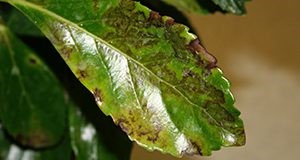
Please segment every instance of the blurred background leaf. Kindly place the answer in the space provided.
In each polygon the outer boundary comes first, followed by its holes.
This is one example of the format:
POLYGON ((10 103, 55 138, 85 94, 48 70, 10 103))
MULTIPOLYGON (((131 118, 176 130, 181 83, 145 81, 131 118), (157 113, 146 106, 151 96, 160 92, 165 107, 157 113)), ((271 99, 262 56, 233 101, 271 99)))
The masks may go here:
POLYGON ((39 148, 48 147, 57 144, 63 137, 66 126, 66 117, 67 105, 64 94, 64 90, 54 75, 35 53, 14 36, 4 25, 0 25, 0 91, 0 98, 1 104, 0 109, 0 113, 3 126, 16 141, 25 146, 29 146, 35 148, 39 148))

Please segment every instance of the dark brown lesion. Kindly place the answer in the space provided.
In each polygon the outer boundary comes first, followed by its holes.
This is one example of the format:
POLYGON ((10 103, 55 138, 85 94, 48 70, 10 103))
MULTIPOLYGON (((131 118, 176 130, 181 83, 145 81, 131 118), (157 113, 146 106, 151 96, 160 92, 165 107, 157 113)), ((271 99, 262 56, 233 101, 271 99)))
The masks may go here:
POLYGON ((199 39, 197 38, 193 40, 189 43, 188 48, 188 49, 197 54, 199 54, 203 56, 208 63, 206 64, 206 68, 211 69, 217 67, 217 59, 202 46, 199 39))
POLYGON ((196 142, 191 141, 192 146, 194 146, 196 150, 197 151, 193 153, 189 153, 190 155, 199 154, 200 156, 204 155, 202 153, 201 145, 200 145, 196 142))
POLYGON ((47 147, 51 145, 51 141, 48 136, 45 133, 37 131, 35 132, 28 134, 30 135, 19 134, 15 136, 15 140, 23 146, 25 147, 38 148, 42 148, 47 147))
POLYGON ((154 128, 151 126, 146 126, 146 124, 141 124, 142 120, 138 120, 140 119, 136 116, 138 115, 129 115, 129 117, 123 116, 123 117, 116 120, 115 123, 116 125, 120 126, 121 129, 130 136, 138 140, 140 139, 144 139, 153 142, 151 143, 156 143, 159 139, 159 135, 162 129, 160 127, 154 128))
POLYGON ((117 120, 116 123, 119 127, 120 125, 120 127, 123 131, 129 135, 133 134, 132 133, 131 129, 127 126, 131 124, 130 123, 127 119, 121 118, 117 120))
POLYGON ((168 27, 172 26, 176 24, 175 20, 172 18, 168 18, 165 23, 168 27))
POLYGON ((29 63, 33 65, 37 64, 37 60, 31 57, 29 59, 29 63))
POLYGON ((74 50, 74 48, 70 46, 64 45, 60 50, 60 54, 61 54, 63 58, 69 60, 71 55, 74 50))
POLYGON ((92 92, 95 99, 95 100, 98 104, 103 102, 103 95, 100 89, 99 88, 95 88, 93 92, 92 92))
POLYGON ((152 21, 157 20, 162 21, 162 17, 161 16, 158 12, 152 11, 150 12, 149 21, 152 21))
POLYGON ((88 76, 88 72, 85 70, 78 69, 76 73, 78 79, 81 80, 86 79, 88 76))
POLYGON ((151 143, 155 143, 159 138, 159 136, 160 130, 156 131, 154 133, 150 133, 145 136, 147 136, 147 140, 153 142, 151 143))

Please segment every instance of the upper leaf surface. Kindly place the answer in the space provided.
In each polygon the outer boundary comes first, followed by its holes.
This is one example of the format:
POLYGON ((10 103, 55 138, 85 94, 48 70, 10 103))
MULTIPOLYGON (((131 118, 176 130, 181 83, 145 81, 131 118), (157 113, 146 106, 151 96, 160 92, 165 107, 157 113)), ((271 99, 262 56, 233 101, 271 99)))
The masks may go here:
POLYGON ((0 115, 3 126, 14 139, 23 145, 36 148, 40 148, 55 145, 62 139, 66 126, 66 103, 64 97, 64 92, 56 78, 43 62, 36 56, 34 52, 29 49, 4 26, 0 23, 0 103, 0 115))
POLYGON ((48 0, 35 1, 7 0, 26 14, 42 31, 48 37, 77 77, 94 95, 99 106, 104 113, 112 116, 115 123, 121 126, 131 139, 150 150, 159 150, 176 156, 180 156, 185 153, 199 153, 207 155, 223 146, 243 145, 245 141, 243 123, 238 117, 240 113, 233 107, 234 100, 229 90, 229 83, 223 76, 222 72, 215 66, 216 60, 199 43, 195 36, 189 33, 187 26, 175 23, 170 17, 162 17, 136 2, 128 0, 107 0, 97 1, 87 0, 83 1, 67 0, 62 1, 48 0))

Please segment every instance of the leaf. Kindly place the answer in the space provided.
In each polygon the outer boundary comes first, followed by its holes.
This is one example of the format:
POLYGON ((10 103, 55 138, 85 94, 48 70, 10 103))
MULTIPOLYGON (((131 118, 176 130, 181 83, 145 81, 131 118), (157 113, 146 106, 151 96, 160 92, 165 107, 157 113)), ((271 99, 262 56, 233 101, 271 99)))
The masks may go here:
POLYGON ((70 133, 71 137, 72 147, 75 152, 76 159, 81 160, 92 160, 97 159, 102 160, 118 160, 120 159, 125 160, 129 160, 130 158, 131 147, 131 143, 126 140, 120 139, 121 135, 115 135, 113 129, 109 129, 113 127, 108 128, 103 125, 99 126, 101 130, 96 129, 96 127, 90 122, 86 120, 82 113, 79 109, 74 107, 70 107, 69 113, 70 127, 70 133), (110 140, 110 145, 104 142, 108 139, 110 140), (103 135, 103 132, 107 132, 107 135, 103 135))
POLYGON ((16 34, 24 36, 33 36, 38 37, 43 36, 43 35, 37 27, 31 22, 30 22, 26 16, 17 10, 15 9, 14 8, 11 12, 9 17, 7 23, 8 28, 14 32, 16 34), (21 26, 23 27, 20 27, 21 26))
POLYGON ((35 148, 42 148, 55 145, 62 139, 66 126, 66 103, 64 97, 64 92, 56 78, 43 62, 30 50, 11 33, 4 25, 0 24, 0 100, 1 104, 0 109, 0 115, 3 126, 14 139, 23 145, 35 148))
POLYGON ((248 0, 212 0, 215 4, 219 6, 224 10, 228 12, 229 12, 240 15, 240 14, 244 14, 246 12, 245 7, 245 2, 250 1, 248 0))
POLYGON ((0 159, 3 160, 6 155, 7 155, 10 144, 9 143, 6 139, 6 137, 4 135, 1 123, 0 124, 0 159))
POLYGON ((138 3, 128 0, 108 0, 96 1, 88 0, 84 1, 66 0, 57 2, 53 0, 39 1, 5 0, 27 15, 42 31, 49 39, 56 48, 77 77, 93 94, 101 110, 107 115, 112 116, 113 120, 135 141, 140 145, 150 150, 157 150, 177 156, 198 153, 205 155, 210 155, 212 150, 218 150, 222 146, 236 146, 245 144, 245 138, 242 120, 238 118, 240 112, 233 107, 234 100, 229 89, 229 82, 224 78, 220 69, 216 67, 216 60, 200 44, 195 35, 188 33, 188 27, 175 23, 171 17, 163 17, 138 3))
POLYGON ((197 0, 175 0, 177 1, 171 0, 163 0, 164 2, 177 8, 182 11, 187 12, 205 13, 208 13, 208 9, 207 9, 199 4, 198 4, 197 0))
POLYGON ((63 142, 57 146, 53 148, 50 148, 46 150, 42 150, 38 151, 29 149, 25 149, 9 141, 7 137, 5 137, 5 136, 2 129, 0 127, 0 159, 3 160, 23 160, 27 159, 34 160, 60 160, 65 159, 67 160, 71 158, 71 152, 69 140, 68 138, 65 138, 63 142))
POLYGON ((171 0, 164 0, 164 2, 176 7, 180 10, 188 12, 206 13, 218 11, 223 11, 239 15, 243 14, 246 12, 245 7, 245 2, 250 0, 175 0, 177 1, 171 0))

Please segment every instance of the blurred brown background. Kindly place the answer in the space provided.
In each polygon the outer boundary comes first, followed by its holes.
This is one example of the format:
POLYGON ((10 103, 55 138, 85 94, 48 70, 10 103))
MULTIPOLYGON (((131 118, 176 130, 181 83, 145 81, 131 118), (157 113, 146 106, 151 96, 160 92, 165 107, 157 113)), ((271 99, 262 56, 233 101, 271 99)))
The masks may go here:
MULTIPOLYGON (((300 64, 300 0, 253 0, 247 4, 248 13, 244 16, 238 16, 217 14, 208 16, 194 15, 188 14, 192 24, 203 41, 207 49, 217 57, 219 61, 218 64, 232 84, 232 90, 236 98, 236 107, 241 110, 244 121, 247 137, 247 143, 245 147, 227 148, 213 153, 212 157, 184 157, 183 160, 292 160, 299 159, 300 155, 300 64)), ((131 160, 178 160, 175 158, 155 152, 148 152, 136 145, 135 144, 131 160)))

